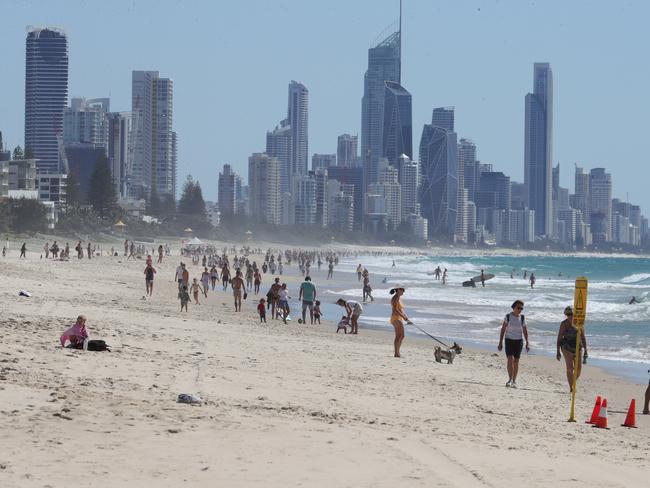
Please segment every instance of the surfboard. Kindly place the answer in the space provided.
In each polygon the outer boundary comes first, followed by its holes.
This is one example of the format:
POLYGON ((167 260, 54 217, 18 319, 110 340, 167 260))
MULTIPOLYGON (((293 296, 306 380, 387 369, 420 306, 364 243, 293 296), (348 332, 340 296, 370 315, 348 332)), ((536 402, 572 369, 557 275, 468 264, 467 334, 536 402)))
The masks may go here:
MULTIPOLYGON (((490 273, 484 273, 484 280, 487 281, 495 277, 495 275, 490 273)), ((476 277, 471 278, 471 281, 477 282, 481 282, 481 275, 474 276, 476 277)))

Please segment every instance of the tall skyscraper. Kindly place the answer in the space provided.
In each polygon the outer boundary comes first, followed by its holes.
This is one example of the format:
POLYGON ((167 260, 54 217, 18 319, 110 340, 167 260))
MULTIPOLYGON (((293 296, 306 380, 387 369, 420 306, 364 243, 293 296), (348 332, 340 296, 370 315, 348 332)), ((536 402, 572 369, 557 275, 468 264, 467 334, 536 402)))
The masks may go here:
POLYGON ((64 118, 63 141, 65 145, 85 143, 100 145, 106 147, 108 144, 108 135, 109 129, 107 116, 110 111, 110 98, 104 98, 88 99, 82 98, 71 98, 70 107, 66 107, 64 111, 64 118))
POLYGON ((7 148, 5 151, 3 140, 2 133, 0 130, 0 161, 7 161, 11 159, 11 151, 7 148))
MULTIPOLYGON (((457 217, 458 189, 458 153, 456 133, 442 127, 431 124, 425 124, 420 143, 420 164, 422 177, 421 204, 422 216, 429 220, 429 235, 433 238, 451 239, 456 231, 457 217)), ((448 123, 446 127, 451 127, 448 123)))
POLYGON ((577 210, 581 210, 583 218, 586 223, 590 223, 591 212, 590 203, 591 205, 590 188, 590 173, 584 169, 579 167, 576 164, 575 171, 573 207, 577 210))
POLYGON ((290 191, 290 169, 292 158, 292 152, 293 148, 292 141, 292 133, 290 123, 286 118, 272 131, 266 133, 266 153, 270 156, 278 159, 280 166, 280 171, 281 191, 284 193, 290 191))
POLYGON ((433 109, 432 114, 432 126, 442 128, 450 132, 455 132, 455 111, 454 107, 439 107, 433 109))
POLYGON ((290 170, 290 177, 297 175, 306 175, 308 172, 308 89, 302 84, 295 81, 291 81, 288 90, 288 108, 287 119, 291 128, 291 136, 292 146, 290 170))
POLYGON ((257 222, 276 225, 280 225, 281 212, 280 167, 278 159, 270 156, 264 153, 253 153, 249 158, 248 174, 249 188, 249 205, 251 217, 257 222))
POLYGON ((406 221, 409 215, 414 214, 419 215, 420 209, 418 201, 418 197, 420 185, 420 171, 418 162, 412 160, 406 156, 401 156, 399 163, 399 173, 401 177, 402 213, 402 220, 406 221))
POLYGON ((129 196, 136 198, 145 198, 153 188, 161 198, 167 195, 176 196, 176 168, 174 135, 172 127, 173 113, 173 81, 168 78, 161 78, 158 71, 132 71, 133 152, 131 170, 128 183, 129 187, 129 196))
POLYGON ((590 214, 591 231, 594 243, 610 242, 612 239, 612 179, 610 174, 606 172, 604 168, 593 168, 590 173, 590 182, 589 186, 590 200, 590 214))
POLYGON ((410 158, 413 158, 412 143, 412 114, 411 105, 412 103, 411 94, 398 83, 390 81, 385 81, 384 118, 382 144, 382 156, 388 160, 389 164, 397 168, 399 157, 404 154, 410 158))
POLYGON ((552 73, 549 63, 534 63, 534 86, 533 93, 528 93, 525 98, 525 137, 524 172, 527 191, 529 208, 535 211, 535 220, 536 234, 540 236, 552 237, 553 226, 552 217, 552 153, 553 131, 553 80, 552 73))
POLYGON ((368 67, 364 77, 364 91, 362 102, 361 158, 364 169, 364 186, 378 181, 380 169, 380 160, 384 155, 382 144, 383 139, 385 91, 386 81, 401 84, 401 31, 399 30, 389 35, 373 47, 368 50, 368 67))
POLYGON ((474 201, 476 191, 479 184, 478 166, 476 156, 476 146, 474 142, 468 139, 461 138, 458 145, 458 154, 459 172, 461 166, 463 167, 464 187, 468 190, 467 201, 474 201))
POLYGON ((218 178, 218 200, 219 210, 222 217, 226 216, 230 216, 236 213, 236 175, 232 168, 229 164, 224 164, 223 169, 218 178))
POLYGON ((354 135, 354 136, 347 134, 338 135, 337 146, 337 165, 347 167, 356 166, 358 163, 358 136, 354 135))
POLYGON ((338 165, 337 164, 336 154, 320 154, 314 153, 312 156, 312 171, 316 171, 318 169, 323 168, 327 168, 338 165))
POLYGON ((111 167, 112 174, 116 187, 117 195, 123 198, 127 196, 126 191, 126 179, 129 169, 129 152, 131 132, 131 112, 114 112, 107 114, 108 128, 108 148, 107 153, 111 167))
POLYGON ((25 151, 32 153, 33 158, 37 159, 37 171, 47 173, 57 173, 61 171, 59 167, 59 140, 63 135, 63 114, 67 103, 68 91, 68 47, 66 33, 59 29, 43 27, 29 28, 26 40, 25 108, 25 151))

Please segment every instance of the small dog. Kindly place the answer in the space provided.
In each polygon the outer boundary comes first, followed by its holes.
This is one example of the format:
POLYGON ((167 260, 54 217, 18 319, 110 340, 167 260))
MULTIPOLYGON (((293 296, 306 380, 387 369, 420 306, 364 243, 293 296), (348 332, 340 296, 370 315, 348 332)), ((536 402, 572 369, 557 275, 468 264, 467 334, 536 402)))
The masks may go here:
POLYGON ((434 352, 435 361, 441 363, 443 358, 447 361, 448 364, 453 364, 453 361, 456 355, 456 350, 452 348, 448 350, 442 350, 440 346, 436 346, 434 352))

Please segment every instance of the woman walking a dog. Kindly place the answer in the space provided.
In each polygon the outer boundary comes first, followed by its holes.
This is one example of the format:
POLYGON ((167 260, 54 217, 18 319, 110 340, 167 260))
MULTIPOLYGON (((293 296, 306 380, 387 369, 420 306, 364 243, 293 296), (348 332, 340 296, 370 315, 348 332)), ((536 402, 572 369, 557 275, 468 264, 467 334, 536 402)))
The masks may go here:
POLYGON ((394 349, 394 357, 399 358, 401 345, 404 339, 404 322, 407 324, 411 324, 410 319, 405 314, 403 305, 401 301, 401 297, 405 291, 404 287, 397 287, 390 290, 390 294, 393 295, 391 302, 391 316, 390 321, 395 330, 394 349))

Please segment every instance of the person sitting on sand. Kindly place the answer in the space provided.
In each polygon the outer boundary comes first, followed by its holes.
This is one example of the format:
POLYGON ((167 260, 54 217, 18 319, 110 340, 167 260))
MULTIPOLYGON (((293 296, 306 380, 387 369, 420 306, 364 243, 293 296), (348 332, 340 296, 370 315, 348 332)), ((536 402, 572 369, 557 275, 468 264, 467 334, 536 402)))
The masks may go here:
POLYGON ((85 341, 87 340, 89 336, 86 327, 86 317, 83 315, 78 315, 76 322, 73 326, 69 328, 61 335, 60 340, 62 347, 66 347, 66 342, 69 342, 69 347, 75 349, 83 349, 85 341))
POLYGON ((336 333, 337 333, 341 330, 343 330, 346 335, 347 333, 347 328, 349 325, 349 320, 348 318, 345 314, 341 319, 337 325, 337 328, 336 333))
POLYGON ((182 312, 184 307, 186 312, 188 311, 188 304, 190 300, 190 296, 188 292, 188 288, 187 285, 183 284, 179 291, 178 296, 180 300, 181 306, 181 310, 182 312))
MULTIPOLYGON (((565 308, 564 312, 566 319, 561 322, 557 340, 557 352, 556 357, 559 362, 563 352, 566 365, 566 375, 571 393, 572 390, 576 349, 578 330, 573 324, 573 311, 571 306, 565 308)), ((585 363, 588 357, 586 337, 584 331, 584 327, 580 331, 580 339, 583 350, 583 360, 585 363)), ((581 363, 578 359, 577 364, 577 378, 579 378, 581 373, 581 363)))

